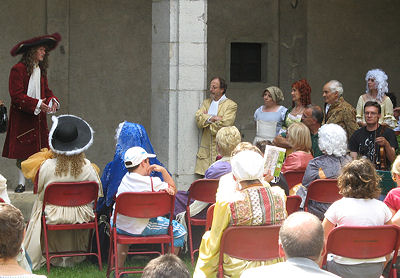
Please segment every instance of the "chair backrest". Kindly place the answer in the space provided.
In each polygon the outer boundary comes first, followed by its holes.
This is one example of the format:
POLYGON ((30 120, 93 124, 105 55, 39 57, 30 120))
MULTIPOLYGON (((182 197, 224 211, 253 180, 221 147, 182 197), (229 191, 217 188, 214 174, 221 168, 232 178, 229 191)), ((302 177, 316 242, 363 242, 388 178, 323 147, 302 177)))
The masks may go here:
POLYGON ((219 263, 221 268, 223 261, 223 254, 226 254, 232 257, 244 260, 263 261, 279 257, 279 235, 280 225, 270 225, 266 226, 232 226, 227 228, 224 232, 221 239, 219 263))
POLYGON ((308 207, 308 201, 313 200, 322 203, 332 203, 342 198, 343 196, 339 194, 339 189, 337 185, 337 179, 319 179, 312 181, 308 188, 304 207, 305 207, 306 212, 308 207))
POLYGON ((380 186, 382 195, 387 195, 388 192, 392 189, 397 187, 397 185, 393 180, 390 171, 387 171, 377 170, 377 172, 381 177, 380 186))
POLYGON ((43 206, 42 208, 43 212, 46 204, 50 204, 60 206, 72 207, 85 205, 89 203, 94 202, 94 209, 96 208, 98 195, 98 183, 93 181, 84 181, 80 182, 57 182, 49 184, 45 189, 44 193, 43 206))
POLYGON ((216 194, 219 182, 219 180, 217 179, 198 179, 192 183, 188 191, 189 193, 187 205, 190 205, 190 200, 192 199, 209 203, 215 203, 216 201, 216 194))
POLYGON ((287 196, 286 205, 287 214, 289 215, 299 210, 302 200, 300 196, 296 195, 292 196, 287 196))
MULTIPOLYGON (((400 242, 400 230, 397 226, 391 225, 385 225, 381 226, 341 226, 332 230, 328 236, 326 245, 327 253, 332 253, 340 256, 357 259, 364 259, 381 257, 391 253, 393 251, 395 251, 393 265, 395 262, 400 242)), ((326 261, 326 256, 324 259, 324 264, 326 261)))
POLYGON ((284 173, 283 174, 287 182, 289 189, 302 182, 305 171, 288 171, 284 173))
POLYGON ((116 218, 117 214, 118 214, 130 217, 141 218, 151 218, 168 214, 173 214, 175 197, 174 195, 170 195, 166 192, 126 192, 120 194, 116 199, 113 223, 116 223, 116 218))
POLYGON ((207 231, 211 228, 213 219, 213 215, 215 206, 215 204, 213 204, 208 208, 206 218, 206 225, 205 230, 207 231))

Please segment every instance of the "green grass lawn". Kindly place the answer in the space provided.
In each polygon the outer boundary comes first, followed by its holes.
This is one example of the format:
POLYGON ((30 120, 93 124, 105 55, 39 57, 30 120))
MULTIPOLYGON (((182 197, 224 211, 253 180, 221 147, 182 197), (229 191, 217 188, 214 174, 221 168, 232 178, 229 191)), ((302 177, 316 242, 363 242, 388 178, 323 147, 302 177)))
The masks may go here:
MULTIPOLYGON (((34 272, 36 274, 40 274, 45 275, 50 278, 62 277, 63 278, 87 278, 102 277, 106 277, 107 268, 107 264, 103 264, 103 271, 99 271, 98 265, 90 262, 87 260, 73 267, 65 268, 52 266, 50 270, 50 274, 47 274, 47 270, 46 265, 39 270, 34 272)), ((144 267, 154 256, 149 256, 148 259, 140 256, 140 260, 137 256, 132 256, 128 257, 126 264, 130 266, 140 266, 144 267)), ((180 256, 187 266, 191 274, 193 274, 194 269, 191 264, 190 256, 189 254, 185 254, 180 256)), ((131 274, 127 277, 141 277, 141 274, 131 274)))

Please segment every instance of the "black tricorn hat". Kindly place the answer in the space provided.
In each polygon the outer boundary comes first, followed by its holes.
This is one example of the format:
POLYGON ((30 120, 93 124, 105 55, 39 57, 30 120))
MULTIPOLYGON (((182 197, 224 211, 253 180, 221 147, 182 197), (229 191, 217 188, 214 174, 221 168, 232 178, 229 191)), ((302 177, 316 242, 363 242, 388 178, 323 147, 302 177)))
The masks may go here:
POLYGON ((47 45, 49 49, 49 51, 53 50, 61 40, 61 35, 58 33, 52 33, 54 34, 36 37, 23 41, 14 46, 10 52, 12 57, 22 53, 26 52, 29 48, 41 45, 47 45))
POLYGON ((53 124, 49 134, 49 145, 52 151, 58 154, 63 154, 68 156, 73 155, 79 154, 85 151, 92 145, 93 141, 93 131, 89 124, 85 121, 77 116, 71 115, 61 115, 57 117, 56 116, 52 116, 53 124))

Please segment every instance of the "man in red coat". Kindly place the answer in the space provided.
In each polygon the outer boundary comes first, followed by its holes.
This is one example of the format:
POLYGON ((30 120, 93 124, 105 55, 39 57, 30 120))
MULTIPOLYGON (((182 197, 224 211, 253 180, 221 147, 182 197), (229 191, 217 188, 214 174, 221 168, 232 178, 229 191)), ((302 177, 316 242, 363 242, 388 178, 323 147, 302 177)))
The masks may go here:
POLYGON ((20 61, 12 67, 9 79, 9 91, 11 98, 11 103, 8 130, 3 150, 2 156, 12 159, 16 159, 19 173, 19 183, 14 192, 21 192, 25 191, 25 179, 20 168, 21 162, 26 159, 31 155, 41 150, 41 148, 48 148, 48 132, 46 113, 54 113, 59 107, 59 102, 48 87, 47 74, 49 51, 53 50, 61 39, 61 36, 57 33, 54 34, 37 37, 18 43, 11 51, 11 55, 15 56, 19 54, 23 55, 20 61))

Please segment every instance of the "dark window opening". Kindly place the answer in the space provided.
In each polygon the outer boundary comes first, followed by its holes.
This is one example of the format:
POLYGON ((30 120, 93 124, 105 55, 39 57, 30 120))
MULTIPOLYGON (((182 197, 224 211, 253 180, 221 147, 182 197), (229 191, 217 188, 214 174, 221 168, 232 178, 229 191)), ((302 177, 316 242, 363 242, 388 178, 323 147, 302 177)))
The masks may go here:
POLYGON ((262 82, 262 43, 231 43, 230 78, 230 82, 262 82))

